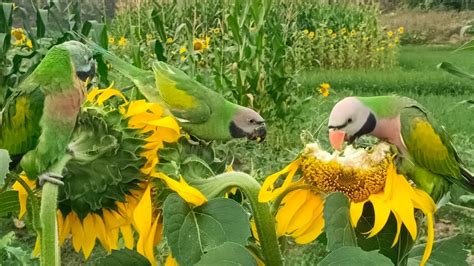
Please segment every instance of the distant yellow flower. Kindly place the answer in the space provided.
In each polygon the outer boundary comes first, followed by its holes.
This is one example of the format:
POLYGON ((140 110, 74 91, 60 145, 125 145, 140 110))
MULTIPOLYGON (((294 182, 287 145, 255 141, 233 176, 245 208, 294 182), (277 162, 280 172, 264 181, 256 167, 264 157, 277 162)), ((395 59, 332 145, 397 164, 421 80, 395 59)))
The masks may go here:
POLYGON ((327 32, 328 35, 332 35, 333 34, 333 30, 332 29, 328 29, 327 32))
POLYGON ((387 36, 391 38, 393 35, 394 34, 393 31, 388 31, 387 34, 387 36))
POLYGON ((394 39, 394 43, 397 44, 399 43, 399 38, 397 35, 394 39))
POLYGON ((350 33, 351 37, 353 37, 357 35, 357 31, 353 30, 352 29, 350 33))
POLYGON ((108 39, 108 43, 112 45, 115 43, 115 38, 113 36, 109 36, 108 39))
POLYGON ((200 52, 204 51, 204 50, 209 48, 210 41, 210 37, 206 37, 205 39, 194 39, 193 42, 193 47, 194 51, 200 52))
POLYGON ((184 55, 180 57, 180 61, 183 62, 187 59, 186 56, 184 56, 184 55))
POLYGON ((220 32, 220 28, 213 28, 212 31, 214 34, 219 34, 220 32))
POLYGON ((336 35, 338 34, 334 33, 332 35, 331 33, 331 38, 334 39, 338 36, 336 35))
POLYGON ((308 37, 311 39, 313 39, 315 37, 315 33, 316 32, 312 31, 308 33, 308 37))
POLYGON ((343 34, 347 33, 347 29, 345 27, 341 29, 340 32, 342 34, 343 34))
POLYGON ((146 40, 149 41, 153 40, 154 38, 154 36, 152 34, 148 33, 146 35, 146 40))
POLYGON ((328 97, 330 92, 329 93, 330 88, 331 88, 329 83, 322 83, 319 88, 319 90, 322 96, 324 97, 328 97))
POLYGON ((303 32, 303 33, 307 35, 309 32, 309 30, 308 29, 304 29, 303 32))
POLYGON ((280 171, 267 177, 263 184, 258 197, 260 202, 267 202, 283 196, 283 199, 275 217, 276 223, 277 235, 289 235, 294 237, 296 242, 300 244, 309 243, 318 237, 322 231, 325 222, 323 217, 324 195, 335 191, 344 193, 350 199, 350 218, 352 226, 356 227, 362 215, 364 205, 368 202, 372 204, 375 215, 374 225, 369 232, 368 238, 375 236, 384 228, 391 213, 397 219, 397 229, 392 243, 393 247, 399 240, 399 235, 402 224, 406 227, 412 239, 416 239, 418 230, 415 215, 415 209, 421 210, 427 218, 427 244, 420 265, 424 265, 430 256, 434 239, 434 230, 433 215, 436 210, 436 205, 427 193, 410 185, 404 176, 397 174, 390 150, 390 145, 383 143, 374 146, 370 152, 363 149, 355 149, 351 146, 347 147, 342 156, 331 154, 321 149, 317 143, 307 144, 301 156, 280 171), (301 170, 301 177, 295 180, 294 175, 301 170), (300 185, 307 185, 314 188, 294 188, 300 185), (286 174, 285 178, 280 183, 280 177, 286 174))
POLYGON ((402 26, 401 25, 398 29, 398 32, 401 34, 403 34, 405 31, 404 27, 402 26))
POLYGON ((30 49, 34 48, 33 47, 32 42, 29 38, 26 42, 26 46, 30 49))
POLYGON ((12 28, 11 33, 12 37, 13 35, 17 41, 21 41, 26 39, 26 36, 23 29, 21 28, 12 28))
POLYGON ((180 46, 179 53, 180 54, 182 54, 186 52, 187 50, 188 49, 184 46, 182 46, 181 48, 180 46))
POLYGON ((123 46, 127 45, 128 42, 127 39, 123 36, 119 38, 118 44, 119 46, 123 46))
POLYGON ((393 43, 389 43, 388 46, 389 49, 391 49, 395 47, 395 44, 393 43))
POLYGON ((166 41, 166 43, 170 44, 174 42, 172 41, 174 41, 172 37, 168 37, 166 41))

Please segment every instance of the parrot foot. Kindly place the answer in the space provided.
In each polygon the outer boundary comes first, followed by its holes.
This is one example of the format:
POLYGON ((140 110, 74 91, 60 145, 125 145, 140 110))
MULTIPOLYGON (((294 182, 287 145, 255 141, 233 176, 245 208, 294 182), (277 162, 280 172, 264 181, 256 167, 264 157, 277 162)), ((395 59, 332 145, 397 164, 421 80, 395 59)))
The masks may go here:
POLYGON ((43 173, 38 177, 40 186, 43 186, 45 182, 48 182, 57 185, 64 185, 64 184, 60 179, 64 178, 63 177, 62 175, 54 173, 43 173))

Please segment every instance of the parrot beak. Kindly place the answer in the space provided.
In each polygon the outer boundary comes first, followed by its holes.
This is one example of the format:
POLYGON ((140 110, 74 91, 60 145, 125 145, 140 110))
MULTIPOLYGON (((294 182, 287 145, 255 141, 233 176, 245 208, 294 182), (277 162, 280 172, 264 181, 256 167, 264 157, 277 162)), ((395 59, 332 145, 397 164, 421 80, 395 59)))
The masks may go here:
POLYGON ((266 135, 266 127, 267 126, 264 125, 260 126, 253 131, 252 134, 251 134, 247 137, 252 140, 256 140, 259 143, 263 141, 265 139, 266 135))
POLYGON ((342 147, 345 140, 346 134, 344 131, 340 130, 329 129, 329 138, 331 146, 336 150, 342 150, 342 147))

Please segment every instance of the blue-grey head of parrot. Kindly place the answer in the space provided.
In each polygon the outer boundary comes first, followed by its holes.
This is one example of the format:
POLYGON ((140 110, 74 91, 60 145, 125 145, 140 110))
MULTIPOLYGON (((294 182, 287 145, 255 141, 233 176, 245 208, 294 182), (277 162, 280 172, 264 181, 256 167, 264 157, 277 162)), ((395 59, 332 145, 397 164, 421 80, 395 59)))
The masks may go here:
POLYGON ((266 136, 266 128, 265 121, 258 113, 253 110, 248 108, 243 107, 238 109, 233 118, 230 124, 229 128, 232 138, 246 138, 260 142, 264 140, 266 136))
POLYGON ((80 42, 76 41, 68 41, 58 45, 68 50, 70 54, 75 68, 76 74, 81 81, 85 81, 89 78, 92 79, 95 75, 95 61, 93 58, 93 52, 85 45, 80 42))
POLYGON ((377 119, 373 112, 358 99, 355 97, 347 97, 337 103, 333 108, 330 114, 328 123, 329 133, 329 139, 331 144, 334 149, 341 150, 344 142, 352 143, 359 137, 370 133, 374 130, 377 124, 377 119))

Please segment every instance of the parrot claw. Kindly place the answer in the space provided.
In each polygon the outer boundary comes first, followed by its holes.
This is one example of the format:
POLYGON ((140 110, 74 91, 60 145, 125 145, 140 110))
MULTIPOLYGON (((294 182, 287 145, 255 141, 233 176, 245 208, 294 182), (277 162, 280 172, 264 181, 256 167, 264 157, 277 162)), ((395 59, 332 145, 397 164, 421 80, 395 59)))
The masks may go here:
POLYGON ((43 186, 45 182, 48 182, 57 185, 64 185, 64 181, 63 183, 60 179, 64 178, 63 177, 62 175, 54 173, 43 173, 38 177, 40 186, 43 186))

